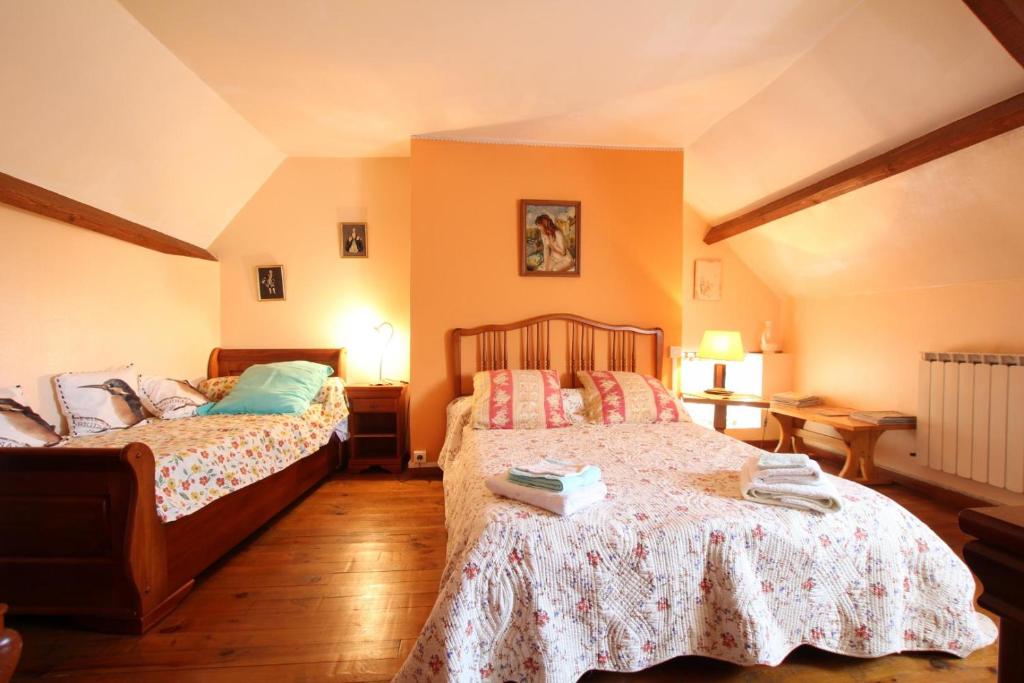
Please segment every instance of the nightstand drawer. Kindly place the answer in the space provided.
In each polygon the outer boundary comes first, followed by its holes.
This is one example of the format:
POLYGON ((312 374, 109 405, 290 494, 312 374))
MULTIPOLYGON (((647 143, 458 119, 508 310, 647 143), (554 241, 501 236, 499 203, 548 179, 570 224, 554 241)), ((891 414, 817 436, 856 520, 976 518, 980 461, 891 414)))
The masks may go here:
POLYGON ((398 409, 398 399, 374 398, 350 398, 350 408, 352 412, 361 413, 379 413, 396 412, 398 409))

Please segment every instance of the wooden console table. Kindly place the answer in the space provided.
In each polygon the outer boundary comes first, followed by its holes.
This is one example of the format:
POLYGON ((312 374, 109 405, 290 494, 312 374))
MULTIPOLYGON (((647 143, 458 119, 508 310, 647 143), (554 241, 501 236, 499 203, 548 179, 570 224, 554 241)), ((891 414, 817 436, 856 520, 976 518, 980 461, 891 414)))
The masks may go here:
POLYGON ((743 407, 748 407, 764 409, 769 407, 769 402, 762 397, 756 395, 735 393, 728 396, 717 395, 704 392, 698 393, 682 393, 682 400, 686 403, 714 405, 714 429, 719 432, 726 432, 726 411, 730 406, 743 407))
POLYGON ((983 591, 978 599, 979 605, 999 615, 998 666, 998 683, 1017 683, 1024 680, 1024 505, 964 509, 960 514, 959 525, 962 531, 979 539, 967 543, 963 549, 964 560, 983 585, 983 591))
POLYGON ((873 457, 876 443, 883 433, 890 430, 911 430, 917 427, 913 424, 877 425, 852 419, 847 415, 827 415, 822 412, 854 412, 849 409, 823 405, 804 408, 793 407, 772 403, 768 410, 780 425, 781 433, 775 452, 805 452, 803 437, 808 436, 838 440, 845 451, 846 461, 838 476, 865 484, 881 483, 876 479, 873 457), (838 432, 838 437, 806 430, 803 426, 809 421, 830 426, 838 432))

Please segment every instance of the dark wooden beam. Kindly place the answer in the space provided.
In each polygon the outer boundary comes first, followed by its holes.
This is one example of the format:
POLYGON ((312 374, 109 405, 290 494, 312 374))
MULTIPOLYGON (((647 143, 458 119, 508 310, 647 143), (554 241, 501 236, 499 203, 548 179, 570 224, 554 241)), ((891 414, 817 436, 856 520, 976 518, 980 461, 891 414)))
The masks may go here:
POLYGON ((163 253, 216 261, 216 257, 205 249, 91 206, 6 174, 0 173, 0 202, 31 212, 58 220, 163 253))
POLYGON ((737 217, 711 227, 704 238, 705 243, 712 244, 799 211, 950 154, 1024 125, 1024 92, 926 134, 911 141, 749 211, 737 217))
POLYGON ((1020 65, 1024 68, 1024 0, 963 0, 968 7, 1020 65))

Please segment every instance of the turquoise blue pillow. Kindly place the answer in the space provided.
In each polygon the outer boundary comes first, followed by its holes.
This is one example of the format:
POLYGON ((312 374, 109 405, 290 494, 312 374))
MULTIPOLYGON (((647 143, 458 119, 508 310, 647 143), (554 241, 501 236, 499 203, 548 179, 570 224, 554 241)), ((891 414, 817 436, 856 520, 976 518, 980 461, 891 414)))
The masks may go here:
POLYGON ((231 392, 220 401, 201 406, 196 413, 200 415, 227 414, 300 414, 307 410, 327 378, 334 372, 330 366, 304 361, 290 361, 251 366, 243 372, 231 392))

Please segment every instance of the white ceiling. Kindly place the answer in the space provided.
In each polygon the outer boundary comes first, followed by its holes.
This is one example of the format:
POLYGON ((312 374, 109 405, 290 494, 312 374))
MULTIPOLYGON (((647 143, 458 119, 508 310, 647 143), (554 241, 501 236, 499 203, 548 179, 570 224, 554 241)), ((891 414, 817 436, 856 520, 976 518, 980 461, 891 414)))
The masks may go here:
POLYGON ((250 0, 120 0, 150 31, 251 123, 290 156, 407 155, 409 136, 445 133, 464 138, 638 146, 683 147, 782 73, 796 58, 819 40, 858 0, 643 0, 524 0, 517 2, 482 2, 478 0, 263 0, 256 5, 250 0))
POLYGON ((0 171, 198 245, 208 246, 284 157, 282 153, 147 32, 123 7, 112 0, 69 1, 64 0, 0 0, 0 171))
MULTIPOLYGON (((801 57, 783 75, 721 121, 687 149, 686 200, 712 223, 729 217, 813 179, 817 179, 1024 90, 1024 71, 959 0, 864 0, 829 36, 801 57)), ((724 242, 774 290, 796 297, 821 297, 1024 277, 1024 214, 1012 200, 1024 185, 1024 130, 1020 129, 732 238, 724 242)))

